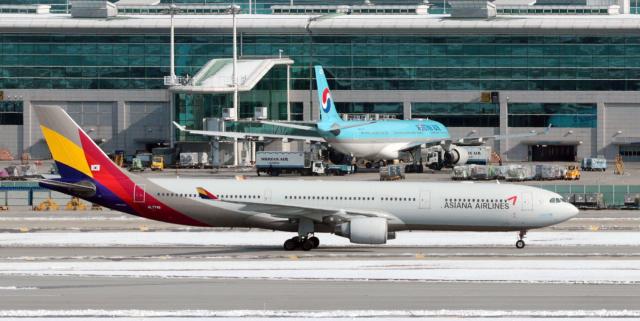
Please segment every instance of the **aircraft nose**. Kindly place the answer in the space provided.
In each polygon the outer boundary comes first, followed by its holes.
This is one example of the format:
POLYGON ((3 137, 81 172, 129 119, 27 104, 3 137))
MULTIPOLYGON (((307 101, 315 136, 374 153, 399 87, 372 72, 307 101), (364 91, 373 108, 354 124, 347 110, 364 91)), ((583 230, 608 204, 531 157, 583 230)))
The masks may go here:
POLYGON ((567 206, 566 213, 567 219, 573 218, 579 214, 579 210, 577 207, 572 204, 568 203, 566 203, 566 208, 567 206))

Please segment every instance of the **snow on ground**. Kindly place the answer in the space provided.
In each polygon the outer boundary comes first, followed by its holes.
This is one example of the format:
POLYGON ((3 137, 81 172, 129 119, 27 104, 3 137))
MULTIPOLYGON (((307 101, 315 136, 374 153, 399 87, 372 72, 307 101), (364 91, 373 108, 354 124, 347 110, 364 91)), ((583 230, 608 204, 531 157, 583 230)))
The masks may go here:
POLYGON ((357 281, 418 281, 441 282, 542 283, 579 284, 640 284, 640 260, 540 260, 536 259, 520 260, 423 260, 364 260, 342 261, 320 260, 292 260, 176 261, 156 261, 70 262, 4 262, 0 263, 0 275, 57 276, 147 277, 178 278, 223 278, 246 279, 311 280, 357 281))
MULTIPOLYGON (((602 318, 613 318, 608 320, 619 320, 623 318, 640 317, 640 311, 632 310, 560 310, 556 311, 536 310, 515 310, 511 311, 491 310, 347 310, 325 311, 296 311, 274 310, 230 310, 226 311, 206 310, 170 310, 166 311, 148 310, 8 310, 0 311, 0 318, 25 317, 37 318, 43 321, 42 317, 51 318, 50 320, 62 320, 66 317, 84 317, 103 318, 108 317, 153 318, 153 320, 164 320, 156 318, 223 318, 215 320, 231 320, 237 318, 244 318, 241 320, 294 320, 302 318, 312 318, 323 321, 336 320, 343 320, 347 318, 366 318, 370 320, 409 320, 416 320, 416 318, 426 318, 422 320, 459 320, 459 318, 483 318, 483 320, 498 320, 502 321, 519 320, 547 320, 560 321, 579 320, 583 321, 598 320, 602 318)), ((26 320, 22 318, 18 320, 26 320)))
MULTIPOLYGON (((118 320, 127 321, 142 321, 146 320, 151 321, 180 321, 185 320, 210 321, 212 317, 217 321, 231 321, 235 320, 246 321, 285 321, 298 320, 337 321, 351 320, 388 321, 390 320, 395 321, 449 321, 472 320, 497 321, 540 321, 541 317, 477 317, 473 316, 469 317, 421 317, 417 316, 407 317, 340 317, 322 318, 299 316, 301 317, 219 317, 215 316, 209 317, 180 317, 114 317, 118 320)), ((3 318, 3 320, 10 321, 68 321, 69 317, 18 317, 14 318, 3 318)), ((602 321, 604 317, 559 317, 557 318, 544 318, 545 321, 602 321)), ((606 317, 606 321, 629 321, 629 317, 606 317)), ((104 317, 81 317, 85 321, 104 321, 104 317)))
MULTIPOLYGON (((0 233, 0 247, 13 246, 68 246, 91 247, 116 246, 273 246, 280 247, 285 240, 295 235, 295 233, 254 230, 247 231, 165 232, 68 232, 0 233)), ((396 240, 389 240, 387 246, 459 247, 472 246, 504 246, 513 247, 517 238, 517 232, 422 232, 398 232, 396 240)), ((640 245, 640 232, 541 232, 531 231, 527 236, 526 241, 528 246, 580 246, 584 245, 635 246, 640 245)), ((321 246, 363 246, 350 243, 348 239, 334 235, 324 233, 319 235, 321 242, 321 246)))

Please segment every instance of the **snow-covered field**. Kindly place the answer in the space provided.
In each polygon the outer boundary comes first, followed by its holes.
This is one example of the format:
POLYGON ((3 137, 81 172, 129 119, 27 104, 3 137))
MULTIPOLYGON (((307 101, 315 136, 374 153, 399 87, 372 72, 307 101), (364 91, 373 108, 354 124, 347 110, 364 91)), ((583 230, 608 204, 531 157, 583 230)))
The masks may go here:
POLYGON ((20 262, 0 263, 0 275, 57 276, 147 277, 174 278, 221 278, 244 279, 305 280, 360 281, 400 281, 534 283, 585 284, 640 284, 640 260, 541 260, 537 259, 519 260, 422 260, 356 260, 344 261, 322 260, 258 260, 184 261, 143 261, 89 262, 20 262))
MULTIPOLYGON (((205 232, 78 232, 8 233, 0 233, 0 246, 47 246, 60 247, 64 246, 85 247, 124 246, 273 246, 280 247, 285 240, 295 235, 294 233, 263 231, 209 231, 205 232)), ((399 232, 396 239, 388 241, 388 246, 443 247, 488 246, 504 246, 513 247, 517 237, 515 232, 399 232)), ((640 246, 640 232, 541 232, 531 231, 526 238, 528 246, 581 246, 585 245, 610 246, 640 246)), ((322 246, 338 247, 343 246, 362 246, 349 243, 348 239, 329 234, 319 234, 322 246)))

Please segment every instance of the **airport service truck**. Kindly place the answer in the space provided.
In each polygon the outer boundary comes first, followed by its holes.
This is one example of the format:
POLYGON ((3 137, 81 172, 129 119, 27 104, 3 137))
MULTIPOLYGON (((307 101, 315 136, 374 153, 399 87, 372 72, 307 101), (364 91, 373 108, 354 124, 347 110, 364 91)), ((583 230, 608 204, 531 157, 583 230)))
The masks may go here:
POLYGON ((319 175, 344 175, 353 173, 354 169, 352 165, 337 165, 327 164, 320 160, 314 157, 315 154, 307 152, 290 152, 268 151, 260 151, 256 153, 256 161, 255 166, 258 175, 265 173, 271 176, 277 176, 281 174, 319 175))

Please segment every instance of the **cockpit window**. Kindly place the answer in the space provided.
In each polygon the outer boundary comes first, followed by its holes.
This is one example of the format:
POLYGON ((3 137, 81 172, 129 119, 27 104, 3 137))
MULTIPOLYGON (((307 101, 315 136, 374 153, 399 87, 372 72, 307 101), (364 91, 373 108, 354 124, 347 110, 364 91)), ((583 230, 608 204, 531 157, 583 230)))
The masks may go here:
POLYGON ((560 203, 564 202, 562 198, 551 198, 550 201, 550 203, 560 203))

